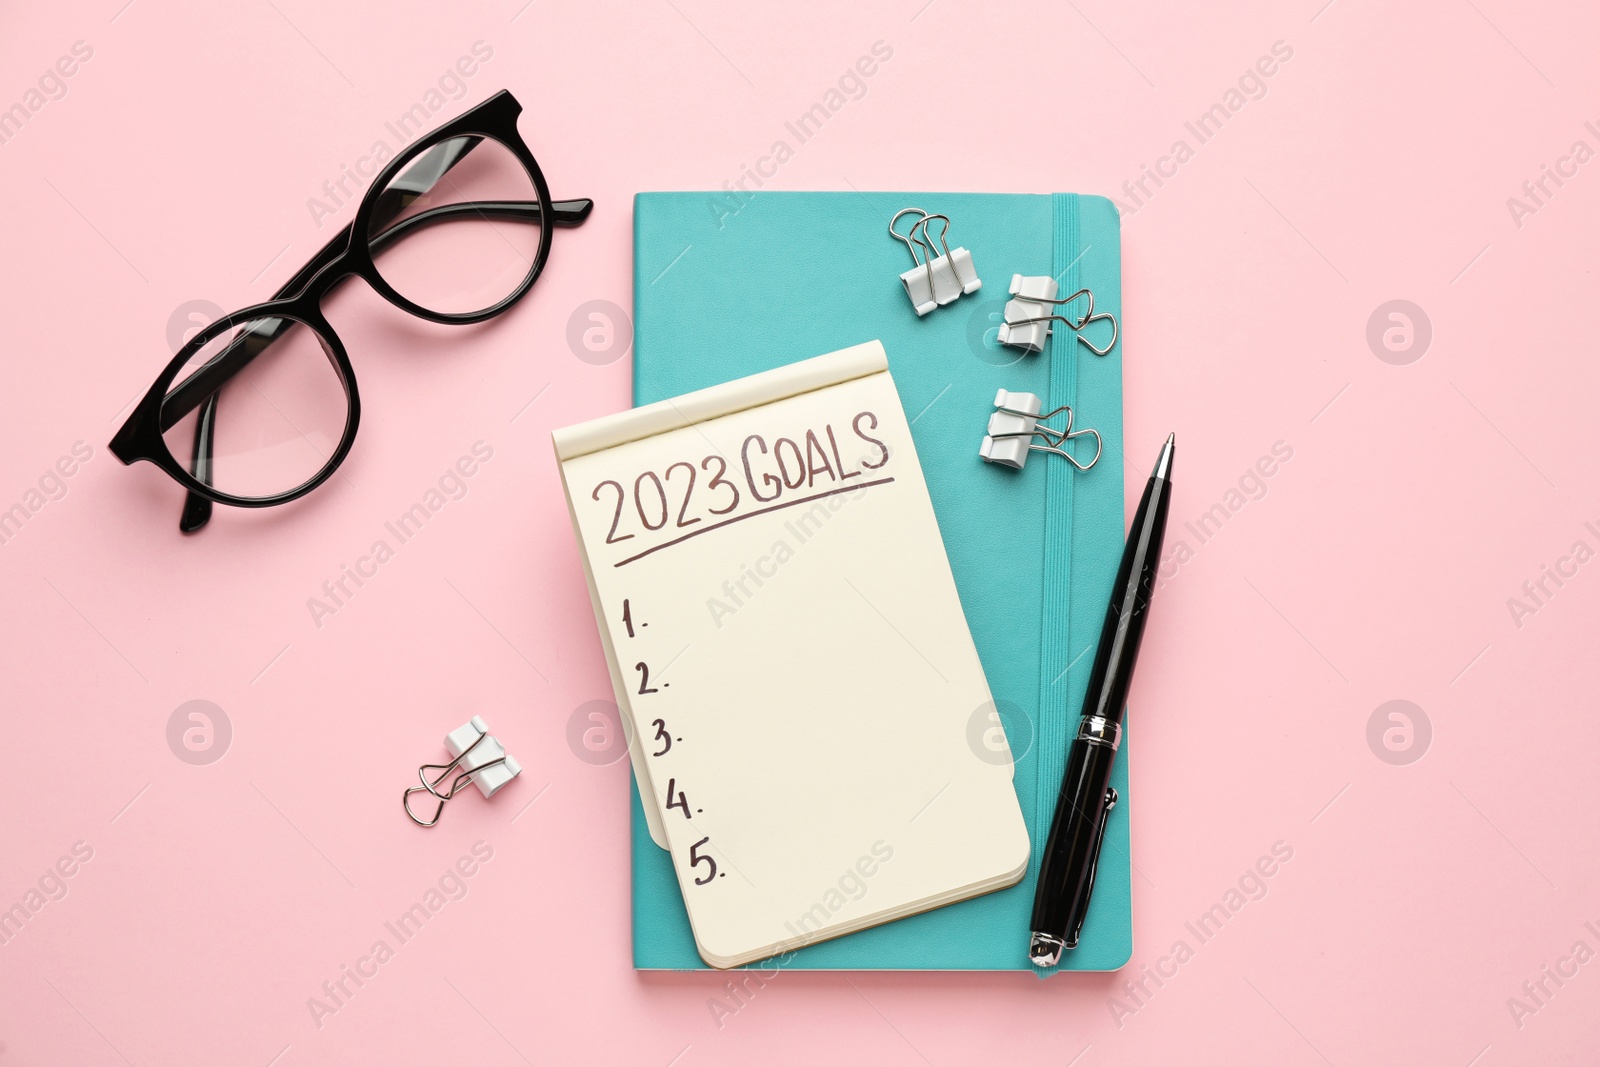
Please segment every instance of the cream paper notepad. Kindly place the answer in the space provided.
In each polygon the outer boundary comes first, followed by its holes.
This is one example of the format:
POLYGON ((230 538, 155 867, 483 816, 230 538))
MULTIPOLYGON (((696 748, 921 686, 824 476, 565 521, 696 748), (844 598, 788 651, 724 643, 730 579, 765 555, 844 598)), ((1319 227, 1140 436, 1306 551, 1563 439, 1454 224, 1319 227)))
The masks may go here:
POLYGON ((631 730, 630 751, 654 838, 669 849, 699 953, 712 967, 731 967, 1015 884, 1026 872, 1030 844, 1011 780, 1011 763, 968 739, 975 717, 986 723, 993 702, 964 618, 905 416, 880 343, 872 342, 556 432, 554 442, 619 706, 631 730))

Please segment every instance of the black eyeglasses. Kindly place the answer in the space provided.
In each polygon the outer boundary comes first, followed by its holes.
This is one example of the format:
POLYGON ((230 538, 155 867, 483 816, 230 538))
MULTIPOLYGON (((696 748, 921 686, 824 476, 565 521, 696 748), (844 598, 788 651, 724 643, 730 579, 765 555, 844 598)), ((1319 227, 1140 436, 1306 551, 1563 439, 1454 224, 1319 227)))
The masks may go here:
POLYGON ((121 462, 152 461, 189 491, 179 528, 188 534, 206 525, 214 503, 243 507, 271 507, 299 498, 323 483, 349 454, 361 410, 353 372, 344 346, 321 311, 321 302, 340 282, 357 275, 400 309, 433 322, 471 325, 499 315, 527 294, 547 262, 553 226, 580 226, 593 208, 589 199, 552 202, 544 176, 515 126, 522 105, 505 90, 415 143, 386 166, 365 194, 354 218, 268 301, 224 316, 197 334, 177 353, 108 445, 121 462))

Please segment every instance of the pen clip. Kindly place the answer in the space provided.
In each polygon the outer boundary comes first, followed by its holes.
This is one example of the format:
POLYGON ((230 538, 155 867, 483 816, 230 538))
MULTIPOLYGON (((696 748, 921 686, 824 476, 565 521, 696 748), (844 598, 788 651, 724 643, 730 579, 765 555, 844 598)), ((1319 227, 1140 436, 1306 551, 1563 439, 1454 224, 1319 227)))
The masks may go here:
MULTIPOLYGON (((1115 788, 1108 786, 1093 849, 1093 857, 1084 894, 1085 901, 1092 899, 1092 893, 1097 873, 1099 860, 1110 815, 1120 798, 1115 788)), ((1088 909, 1086 904, 1075 928, 1068 931, 1065 940, 1066 947, 1075 948, 1078 942, 1083 922, 1087 915, 1088 909)))

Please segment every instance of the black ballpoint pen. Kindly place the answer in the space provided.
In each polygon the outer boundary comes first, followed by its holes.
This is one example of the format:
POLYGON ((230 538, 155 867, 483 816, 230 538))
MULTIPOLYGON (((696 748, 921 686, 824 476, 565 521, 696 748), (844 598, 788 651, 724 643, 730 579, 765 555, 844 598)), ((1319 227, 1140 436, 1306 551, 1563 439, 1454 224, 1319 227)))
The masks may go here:
POLYGON ((1041 864, 1031 924, 1030 961, 1039 968, 1057 965, 1063 950, 1076 947, 1088 909, 1106 822, 1119 797, 1109 783, 1122 733, 1122 720, 1158 566, 1169 504, 1175 435, 1169 435, 1136 510, 1112 591, 1075 738, 1071 743, 1054 816, 1041 864))

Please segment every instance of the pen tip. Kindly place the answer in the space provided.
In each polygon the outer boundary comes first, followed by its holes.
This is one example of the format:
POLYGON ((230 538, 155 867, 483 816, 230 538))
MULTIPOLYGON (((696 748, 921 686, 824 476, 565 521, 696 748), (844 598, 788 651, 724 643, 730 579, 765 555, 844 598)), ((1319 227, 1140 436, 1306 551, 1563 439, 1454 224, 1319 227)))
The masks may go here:
POLYGON ((1175 448, 1175 433, 1170 433, 1159 456, 1152 474, 1152 478, 1170 478, 1172 464, 1175 448))

